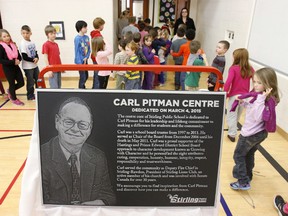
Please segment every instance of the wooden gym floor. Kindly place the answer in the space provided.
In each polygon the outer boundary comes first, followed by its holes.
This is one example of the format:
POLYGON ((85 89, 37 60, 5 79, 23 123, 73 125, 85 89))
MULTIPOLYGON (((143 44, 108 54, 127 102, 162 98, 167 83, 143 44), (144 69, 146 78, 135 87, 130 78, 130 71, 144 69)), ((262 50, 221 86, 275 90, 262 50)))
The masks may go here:
MULTIPOLYGON (((273 199, 276 194, 280 194, 288 200, 288 173, 288 163, 287 150, 288 148, 287 135, 279 129, 276 133, 272 134, 264 141, 261 148, 256 154, 256 165, 254 171, 254 178, 251 184, 251 189, 248 191, 238 192, 230 189, 229 183, 236 180, 232 177, 233 157, 233 152, 237 142, 231 143, 227 137, 227 133, 224 129, 223 138, 223 143, 221 161, 220 182, 221 200, 223 204, 227 203, 227 207, 219 206, 219 215, 224 216, 230 210, 233 215, 253 216, 268 215, 278 215, 273 205, 273 199)), ((22 171, 26 157, 27 157, 33 124, 35 109, 35 101, 27 101, 25 93, 26 93, 25 86, 17 92, 18 96, 26 105, 21 107, 14 105, 0 96, 0 159, 0 215, 7 216, 14 216, 18 215, 18 206, 21 190, 21 185, 22 171)), ((63 78, 63 88, 76 88, 78 85, 78 78, 63 78)), ((156 89, 167 90, 174 90, 173 77, 173 73, 168 73, 168 79, 167 84, 163 87, 159 87, 156 89)), ((203 73, 201 79, 200 88, 206 88, 205 81, 207 74, 203 73)), ((87 84, 88 88, 92 86, 92 76, 90 76, 87 84)), ((113 88, 115 81, 109 80, 108 88, 113 88)), ((8 86, 7 82, 3 82, 6 90, 8 86)), ((243 116, 240 122, 243 122, 243 116)))

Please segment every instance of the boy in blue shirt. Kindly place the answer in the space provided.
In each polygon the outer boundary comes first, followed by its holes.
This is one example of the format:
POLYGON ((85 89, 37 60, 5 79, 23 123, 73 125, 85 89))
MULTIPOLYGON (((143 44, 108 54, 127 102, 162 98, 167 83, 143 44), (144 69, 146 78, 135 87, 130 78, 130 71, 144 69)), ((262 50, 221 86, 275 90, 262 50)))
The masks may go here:
MULTIPOLYGON (((87 32, 87 23, 84 21, 80 20, 76 22, 75 26, 78 33, 74 40, 75 54, 75 58, 74 63, 77 64, 88 64, 88 59, 90 55, 91 50, 90 47, 90 41, 88 36, 84 34, 88 33, 87 32)), ((88 71, 79 71, 80 78, 79 79, 79 83, 78 87, 82 89, 84 89, 86 88, 85 84, 88 78, 88 71)))

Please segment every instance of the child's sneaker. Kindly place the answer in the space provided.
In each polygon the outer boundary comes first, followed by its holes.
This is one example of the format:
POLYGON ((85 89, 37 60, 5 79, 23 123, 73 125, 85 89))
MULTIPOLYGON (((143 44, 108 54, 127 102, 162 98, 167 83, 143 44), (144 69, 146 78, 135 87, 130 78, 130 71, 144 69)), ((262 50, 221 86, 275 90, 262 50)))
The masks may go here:
POLYGON ((240 184, 237 180, 237 182, 230 183, 230 185, 231 189, 236 190, 249 190, 251 187, 249 183, 244 184, 240 184))
POLYGON ((288 216, 288 214, 285 213, 283 209, 284 205, 286 204, 283 198, 279 195, 277 195, 274 199, 274 205, 275 207, 278 211, 279 216, 288 216))
POLYGON ((28 98, 28 100, 35 101, 35 96, 31 96, 33 97, 28 98))
POLYGON ((11 100, 12 103, 19 106, 23 106, 25 104, 18 99, 15 100, 11 100))

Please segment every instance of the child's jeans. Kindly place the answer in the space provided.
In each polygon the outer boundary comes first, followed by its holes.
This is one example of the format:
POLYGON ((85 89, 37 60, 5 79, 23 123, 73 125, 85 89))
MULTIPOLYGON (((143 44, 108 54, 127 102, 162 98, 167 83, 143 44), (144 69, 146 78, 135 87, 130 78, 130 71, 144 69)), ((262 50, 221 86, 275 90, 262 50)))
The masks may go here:
POLYGON ((24 69, 25 74, 27 81, 26 87, 27 93, 27 99, 31 99, 35 98, 34 91, 35 90, 34 87, 35 84, 36 88, 38 87, 37 84, 38 77, 39 73, 39 69, 37 66, 36 68, 30 69, 24 69))
POLYGON ((180 75, 180 80, 181 90, 185 91, 185 84, 186 72, 181 72, 180 75))
POLYGON ((125 85, 125 90, 139 89, 139 82, 140 84, 139 78, 137 79, 131 80, 127 79, 125 85))
POLYGON ((245 184, 249 183, 252 179, 253 176, 252 171, 254 167, 255 163, 254 164, 255 159, 254 157, 255 153, 257 150, 258 145, 266 139, 268 134, 266 130, 264 130, 248 137, 245 137, 240 134, 239 139, 237 145, 235 149, 233 158, 234 158, 235 165, 233 168, 233 177, 237 179, 238 179, 239 183, 241 184, 245 184))
POLYGON ((61 72, 53 72, 53 77, 49 78, 49 84, 51 89, 57 89, 61 88, 61 72))

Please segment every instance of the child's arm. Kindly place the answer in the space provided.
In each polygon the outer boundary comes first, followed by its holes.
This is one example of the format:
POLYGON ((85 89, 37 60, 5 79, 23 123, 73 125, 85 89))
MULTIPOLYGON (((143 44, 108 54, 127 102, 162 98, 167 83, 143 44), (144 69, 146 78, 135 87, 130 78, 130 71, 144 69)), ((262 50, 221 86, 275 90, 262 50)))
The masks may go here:
POLYGON ((184 52, 184 47, 185 46, 181 45, 179 51, 177 53, 173 52, 173 50, 170 51, 172 52, 170 52, 173 57, 178 57, 183 56, 184 52))
POLYGON ((142 50, 143 53, 146 58, 150 63, 151 61, 154 57, 154 53, 152 52, 153 51, 149 52, 148 48, 144 47, 142 50))
POLYGON ((98 51, 97 53, 97 57, 100 58, 107 57, 112 54, 112 50, 110 46, 110 44, 109 46, 106 42, 105 44, 105 50, 103 51, 98 51))
POLYGON ((16 65, 20 64, 19 57, 20 53, 18 51, 18 57, 17 59, 9 60, 8 60, 5 58, 4 58, 6 54, 6 52, 4 48, 0 45, 0 64, 7 65, 11 65, 9 66, 16 65))
POLYGON ((91 53, 91 49, 89 37, 87 35, 88 40, 87 44, 88 48, 87 54, 86 55, 83 60, 84 60, 85 65, 86 64, 88 60, 91 53))
MULTIPOLYGON (((44 57, 44 62, 46 66, 49 66, 48 56, 49 55, 44 53, 43 55, 44 57)), ((53 72, 52 71, 48 71, 50 72, 47 72, 47 76, 50 78, 54 77, 53 76, 53 72)))
POLYGON ((228 77, 224 85, 224 90, 225 92, 229 92, 231 87, 232 81, 234 79, 235 71, 234 72, 233 68, 230 68, 228 73, 228 77))

